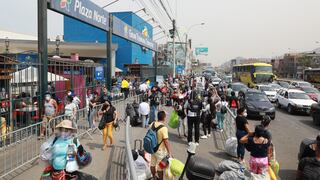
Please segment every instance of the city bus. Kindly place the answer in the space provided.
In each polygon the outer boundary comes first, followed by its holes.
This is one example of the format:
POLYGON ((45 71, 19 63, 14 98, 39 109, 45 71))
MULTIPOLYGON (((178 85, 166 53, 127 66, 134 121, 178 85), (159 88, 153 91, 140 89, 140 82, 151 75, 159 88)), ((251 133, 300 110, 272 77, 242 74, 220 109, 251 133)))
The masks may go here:
POLYGON ((304 81, 306 81, 313 84, 314 85, 316 86, 314 87, 320 88, 320 68, 314 68, 310 69, 305 69, 304 72, 304 77, 303 75, 304 81))
POLYGON ((234 65, 233 68, 233 80, 235 81, 239 81, 245 84, 249 87, 256 87, 256 84, 263 83, 270 83, 276 79, 276 77, 273 73, 273 69, 271 64, 263 63, 249 63, 251 64, 246 64, 234 65))

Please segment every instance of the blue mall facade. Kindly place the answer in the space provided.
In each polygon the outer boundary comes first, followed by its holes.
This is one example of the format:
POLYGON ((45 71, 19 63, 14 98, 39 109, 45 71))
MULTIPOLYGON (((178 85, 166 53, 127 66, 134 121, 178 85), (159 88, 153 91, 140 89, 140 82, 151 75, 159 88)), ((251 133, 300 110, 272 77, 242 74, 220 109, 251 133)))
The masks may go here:
MULTIPOLYGON (((115 55, 115 66, 123 70, 125 73, 127 69, 125 69, 124 64, 146 64, 152 66, 152 62, 153 52, 137 44, 131 42, 118 36, 114 35, 112 39, 113 43, 119 45, 115 55)), ((106 43, 107 38, 107 34, 106 32, 77 20, 64 16, 64 41, 69 42, 89 42, 93 43, 96 42, 102 43, 106 43)), ((153 35, 153 27, 143 19, 132 12, 116 12, 112 14, 131 26, 143 33, 147 37, 152 39, 153 35)))

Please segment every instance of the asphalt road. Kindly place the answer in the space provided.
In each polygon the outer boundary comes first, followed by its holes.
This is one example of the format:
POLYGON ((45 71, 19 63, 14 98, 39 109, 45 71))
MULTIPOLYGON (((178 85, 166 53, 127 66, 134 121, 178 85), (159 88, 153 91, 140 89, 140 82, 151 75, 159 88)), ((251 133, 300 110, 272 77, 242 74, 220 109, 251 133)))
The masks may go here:
MULTIPOLYGON (((272 141, 275 146, 276 150, 276 157, 280 164, 280 170, 279 175, 282 180, 290 180, 295 179, 296 170, 298 165, 297 157, 299 149, 300 143, 303 139, 307 137, 311 138, 315 138, 319 132, 320 127, 313 125, 311 117, 306 115, 297 114, 291 115, 283 109, 277 109, 276 115, 276 119, 271 122, 270 129, 273 137, 272 141)), ((259 121, 255 120, 250 120, 250 124, 253 129, 254 125, 260 123, 259 121)))
MULTIPOLYGON (((299 149, 300 143, 305 137, 315 138, 319 132, 320 128, 312 124, 312 118, 309 116, 296 114, 292 115, 288 114, 285 110, 277 109, 276 115, 276 119, 271 122, 270 128, 273 138, 273 143, 276 149, 276 157, 280 164, 279 178, 283 180, 290 180, 295 179, 296 170, 298 165, 297 156, 299 149)), ((224 149, 224 145, 223 143, 224 139, 220 132, 215 131, 209 139, 200 140, 200 145, 197 149, 197 155, 210 160, 215 166, 224 159, 233 159, 225 154, 224 149)), ((176 130, 169 128, 169 138, 173 151, 174 157, 184 162, 187 158, 186 147, 187 149, 187 143, 185 138, 182 139, 178 138, 176 130)), ((141 139, 145 136, 146 129, 138 128, 134 128, 133 133, 133 139, 141 139)), ((258 120, 248 120, 252 129, 253 129, 255 125, 261 122, 258 120)), ((249 154, 250 153, 246 152, 246 160, 248 163, 249 154)), ((171 109, 166 107, 164 109, 170 114, 171 109)), ((201 126, 201 133, 203 133, 201 126)))

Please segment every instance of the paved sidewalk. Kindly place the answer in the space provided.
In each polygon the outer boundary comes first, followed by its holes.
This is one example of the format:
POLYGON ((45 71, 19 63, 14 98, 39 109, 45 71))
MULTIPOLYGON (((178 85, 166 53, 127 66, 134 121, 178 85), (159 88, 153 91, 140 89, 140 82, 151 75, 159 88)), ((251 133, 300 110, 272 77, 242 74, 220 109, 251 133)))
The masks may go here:
MULTIPOLYGON (((221 132, 213 131, 208 139, 200 139, 200 144, 197 148, 196 151, 196 155, 205 158, 209 160, 216 166, 222 161, 227 159, 229 160, 233 158, 229 156, 225 153, 224 149, 224 145, 223 142, 225 141, 224 137, 221 132)), ((187 153, 187 147, 188 147, 186 138, 180 138, 179 139, 177 130, 169 127, 169 139, 173 153, 173 156, 178 159, 182 162, 185 163, 187 159, 188 154, 187 153)), ((147 129, 138 127, 136 127, 132 129, 132 141, 131 143, 133 144, 133 140, 138 139, 143 139, 147 131, 147 129)), ((172 109, 168 107, 161 108, 167 112, 167 123, 168 123, 170 115, 172 111, 172 109)), ((202 126, 200 126, 200 134, 204 133, 202 132, 202 126)), ((133 149, 133 145, 131 146, 133 149)))
MULTIPOLYGON (((88 166, 80 170, 82 171, 95 176, 100 180, 106 179, 119 180, 123 180, 125 173, 125 148, 124 150, 125 145, 124 140, 125 128, 123 123, 119 132, 114 132, 115 146, 108 149, 104 151, 101 150, 102 146, 102 136, 98 130, 93 135, 93 140, 86 136, 80 139, 81 144, 83 145, 86 150, 92 154, 92 163, 88 166)), ((43 169, 43 165, 38 160, 31 164, 27 167, 21 168, 20 172, 18 171, 12 174, 12 176, 4 178, 7 180, 9 179, 20 180, 24 180, 29 179, 27 180, 39 179, 40 176, 43 169)))

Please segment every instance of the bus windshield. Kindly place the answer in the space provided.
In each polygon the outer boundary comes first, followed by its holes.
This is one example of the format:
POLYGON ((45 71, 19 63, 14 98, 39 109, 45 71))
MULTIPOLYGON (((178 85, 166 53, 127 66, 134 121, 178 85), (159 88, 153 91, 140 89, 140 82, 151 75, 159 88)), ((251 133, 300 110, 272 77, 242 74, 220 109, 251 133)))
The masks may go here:
POLYGON ((272 72, 272 66, 255 66, 255 72, 272 72))
POLYGON ((272 82, 273 80, 273 75, 271 74, 256 74, 255 82, 257 83, 272 82))

